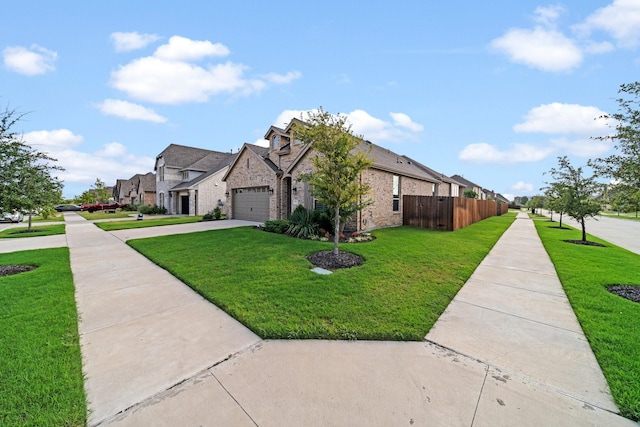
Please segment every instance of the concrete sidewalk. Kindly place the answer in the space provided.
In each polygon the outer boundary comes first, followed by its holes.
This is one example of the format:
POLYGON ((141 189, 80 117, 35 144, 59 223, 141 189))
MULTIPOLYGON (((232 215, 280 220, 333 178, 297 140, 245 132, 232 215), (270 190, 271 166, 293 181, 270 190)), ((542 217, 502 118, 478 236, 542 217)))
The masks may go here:
POLYGON ((564 295, 554 270, 538 238, 532 223, 525 215, 516 221, 477 270, 423 342, 269 341, 263 341, 155 396, 110 419, 116 426, 165 425, 316 426, 335 425, 441 425, 446 426, 637 425, 612 413, 617 410, 610 397, 607 385, 564 295))
MULTIPOLYGON (((563 292, 552 265, 536 233, 532 222, 522 213, 472 275, 423 342, 315 341, 264 341, 122 242, 128 237, 104 232, 75 214, 65 215, 80 319, 79 325, 90 413, 88 425, 138 426, 213 425, 245 426, 410 425, 457 426, 500 426, 583 425, 636 426, 633 422, 618 416, 606 383, 563 292)), ((146 233, 169 233, 171 229, 159 227, 146 233)))

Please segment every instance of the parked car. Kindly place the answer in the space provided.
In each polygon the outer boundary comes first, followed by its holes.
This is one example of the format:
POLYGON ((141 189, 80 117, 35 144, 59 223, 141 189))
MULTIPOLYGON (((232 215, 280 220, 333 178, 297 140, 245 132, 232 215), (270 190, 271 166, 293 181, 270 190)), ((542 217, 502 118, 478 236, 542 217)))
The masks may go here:
POLYGON ((64 204, 56 206, 54 208, 57 212, 74 211, 82 211, 81 206, 73 204, 64 204))
POLYGON ((11 222, 18 223, 23 221, 24 217, 22 213, 20 212, 15 212, 11 213, 7 212, 2 214, 2 221, 5 222, 11 222))
POLYGON ((85 204, 81 205, 81 211, 87 211, 91 213, 95 211, 114 211, 118 208, 123 208, 127 204, 122 204, 115 202, 108 202, 106 203, 101 203, 85 204))

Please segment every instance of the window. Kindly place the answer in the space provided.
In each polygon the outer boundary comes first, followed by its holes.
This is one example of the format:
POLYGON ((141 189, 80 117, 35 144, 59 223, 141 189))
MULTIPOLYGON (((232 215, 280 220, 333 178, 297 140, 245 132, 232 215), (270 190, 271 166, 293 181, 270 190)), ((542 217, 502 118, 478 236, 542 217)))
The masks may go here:
POLYGON ((451 186, 451 196, 454 197, 459 197, 459 186, 455 184, 452 183, 451 186))
POLYGON ((272 139, 272 149, 277 149, 279 145, 279 137, 278 135, 274 135, 272 139))
POLYGON ((400 204, 400 177, 395 175, 393 177, 393 211, 397 213, 400 209, 399 210, 400 204))
POLYGON ((182 174, 182 179, 184 180, 188 180, 189 178, 189 172, 187 171, 183 171, 182 174))
POLYGON ((158 169, 158 179, 160 182, 164 181, 164 166, 160 166, 158 169))
POLYGON ((159 198, 159 205, 161 208, 165 208, 164 193, 160 193, 159 198))

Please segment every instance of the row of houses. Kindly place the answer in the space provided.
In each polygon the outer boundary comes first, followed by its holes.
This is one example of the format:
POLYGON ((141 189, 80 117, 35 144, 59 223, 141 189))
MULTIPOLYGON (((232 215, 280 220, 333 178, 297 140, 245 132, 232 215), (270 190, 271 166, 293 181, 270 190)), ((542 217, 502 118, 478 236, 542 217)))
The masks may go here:
MULTIPOLYGON (((154 174, 138 175, 128 180, 119 180, 114 188, 114 198, 123 203, 150 204, 148 177, 154 175, 155 196, 152 201, 172 214, 203 215, 218 207, 230 218, 261 222, 268 220, 287 218, 298 205, 312 210, 320 207, 309 184, 298 179, 301 175, 312 171, 313 146, 303 143, 295 138, 295 128, 303 123, 294 118, 284 129, 272 125, 264 135, 270 146, 264 147, 245 143, 237 153, 215 151, 173 144, 164 149, 155 159, 154 174)), ((364 139, 358 148, 373 158, 373 165, 361 174, 360 179, 372 189, 368 198, 374 202, 358 213, 351 223, 359 231, 402 224, 402 195, 417 195, 461 197, 466 189, 474 190, 480 199, 490 198, 507 202, 501 195, 488 191, 459 175, 448 177, 404 155, 400 155, 364 139)))

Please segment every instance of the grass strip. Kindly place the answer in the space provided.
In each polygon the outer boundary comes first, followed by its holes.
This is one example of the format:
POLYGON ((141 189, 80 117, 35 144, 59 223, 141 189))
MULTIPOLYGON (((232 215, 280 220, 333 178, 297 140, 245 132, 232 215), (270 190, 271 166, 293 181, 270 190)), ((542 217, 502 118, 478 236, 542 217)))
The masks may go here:
POLYGON ((86 421, 86 407, 81 362, 73 279, 69 263, 69 253, 67 247, 0 254, 0 265, 27 265, 38 266, 34 271, 0 277, 0 363, 1 378, 0 385, 0 426, 84 426, 86 421))
POLYGON ((555 267, 564 289, 610 387, 613 396, 623 416, 638 421, 640 418, 640 304, 615 295, 607 291, 607 286, 617 284, 640 286, 640 256, 589 235, 588 240, 603 244, 607 247, 597 247, 567 243, 562 240, 581 240, 581 232, 575 229, 559 230, 556 223, 540 220, 535 221, 538 233, 555 267))
POLYGON ((109 231, 127 229, 141 228, 191 223, 203 221, 201 216, 186 216, 184 217, 169 217, 165 218, 149 219, 126 221, 102 222, 95 223, 95 225, 104 230, 109 231))
POLYGON ((4 230, 0 231, 0 238, 12 238, 35 237, 54 235, 65 234, 65 224, 53 224, 55 225, 38 226, 32 227, 32 232, 27 232, 28 227, 16 227, 8 228, 4 230))
POLYGON ((493 217, 454 232, 446 232, 407 227, 401 227, 376 230, 374 242, 341 245, 341 250, 353 252, 365 258, 364 266, 338 270, 330 275, 319 275, 309 270, 313 267, 305 257, 317 251, 331 249, 331 243, 296 239, 248 227, 134 240, 127 242, 134 248, 173 274, 263 338, 306 339, 352 339, 421 341, 455 295, 513 220, 514 213, 499 217, 493 217))

